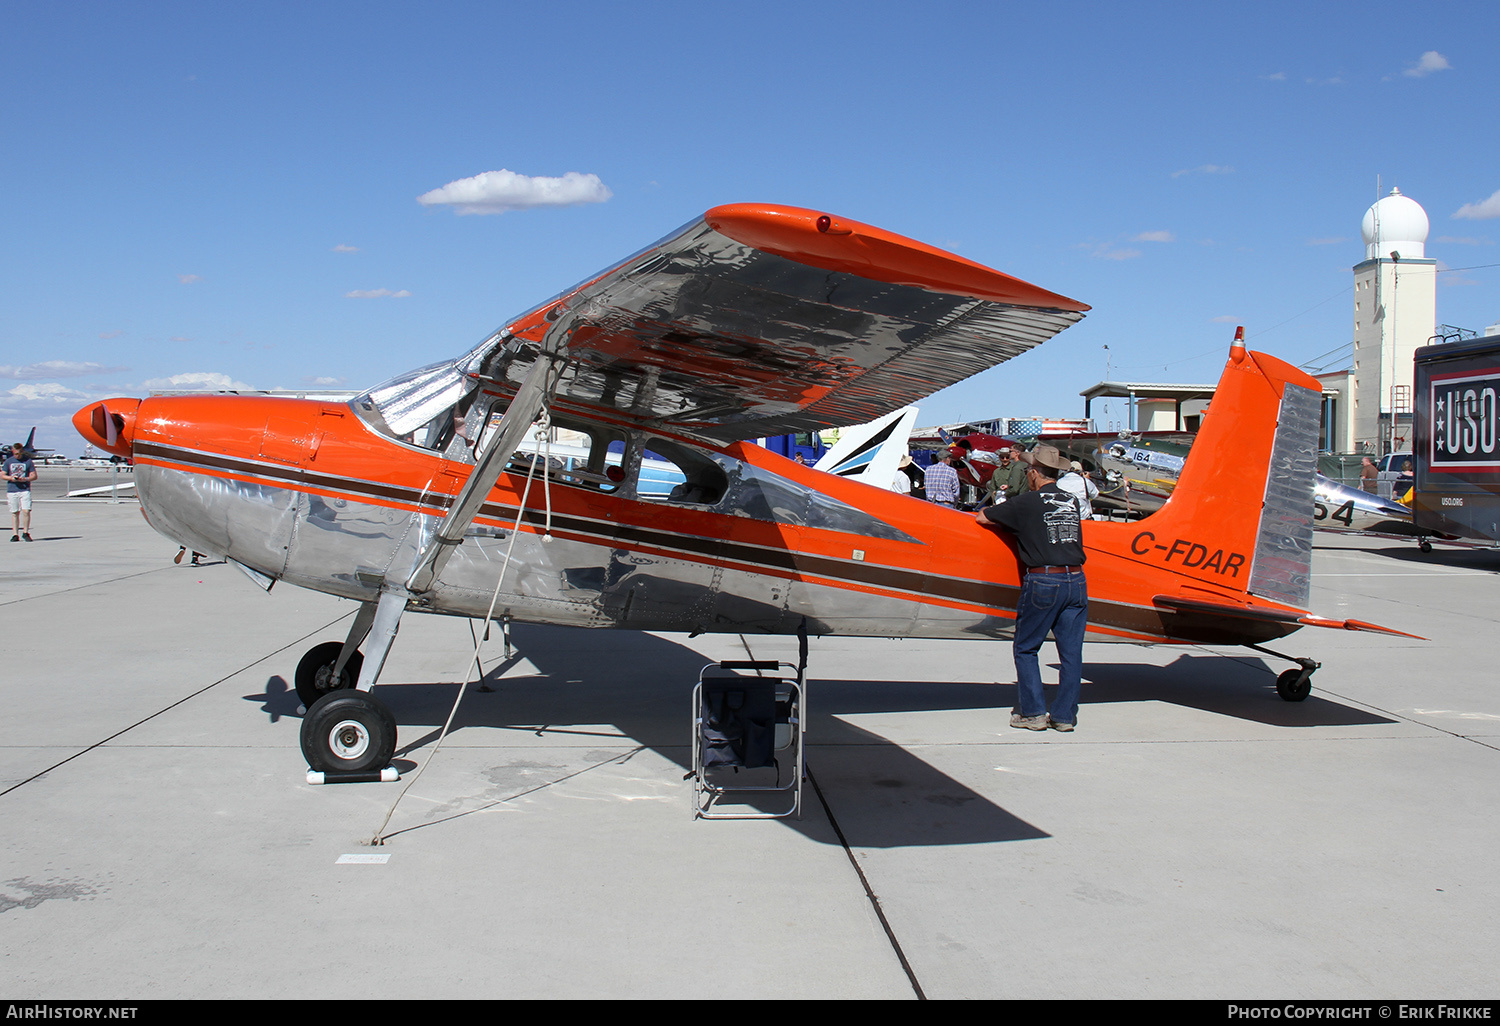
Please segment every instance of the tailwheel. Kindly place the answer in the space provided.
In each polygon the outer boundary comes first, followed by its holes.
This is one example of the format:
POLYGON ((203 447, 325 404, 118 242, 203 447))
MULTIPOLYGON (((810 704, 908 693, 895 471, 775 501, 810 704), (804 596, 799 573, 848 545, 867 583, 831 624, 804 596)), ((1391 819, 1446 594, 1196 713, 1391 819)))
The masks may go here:
POLYGON ((309 708, 303 720, 300 736, 301 748, 311 770, 328 773, 361 773, 378 771, 389 765, 394 753, 397 730, 393 715, 384 705, 368 693, 357 691, 336 691, 325 695, 309 708))
POLYGON ((1432 552, 1432 545, 1429 539, 1425 538, 1420 538, 1418 543, 1419 549, 1424 554, 1432 552))
POLYGON ((1284 700, 1290 702, 1300 702, 1306 699, 1311 691, 1310 679, 1312 670, 1307 668, 1288 669, 1277 677, 1276 687, 1279 696, 1284 700))
POLYGON ((357 650, 352 653, 343 670, 335 680, 333 672, 339 654, 343 646, 342 642, 332 641, 316 645, 306 653, 299 663, 294 677, 295 689, 304 707, 310 710, 317 701, 329 693, 344 689, 353 688, 358 681, 363 659, 362 654, 357 650))

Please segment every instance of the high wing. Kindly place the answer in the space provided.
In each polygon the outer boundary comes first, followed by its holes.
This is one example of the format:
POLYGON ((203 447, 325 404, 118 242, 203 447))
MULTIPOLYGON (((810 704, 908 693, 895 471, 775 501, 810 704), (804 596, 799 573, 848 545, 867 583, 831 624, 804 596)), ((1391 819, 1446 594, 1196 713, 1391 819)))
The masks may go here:
MULTIPOLYGON (((543 351, 563 366, 552 402, 581 415, 651 424, 723 441, 862 423, 1027 351, 1080 319, 1089 307, 970 261, 868 225, 794 207, 742 204, 717 207, 649 248, 504 326, 462 359, 425 369, 428 387, 411 392, 409 376, 400 384, 413 407, 395 431, 455 397, 476 378, 501 391, 514 390, 543 351)), ((372 394, 384 410, 398 383, 372 394)))

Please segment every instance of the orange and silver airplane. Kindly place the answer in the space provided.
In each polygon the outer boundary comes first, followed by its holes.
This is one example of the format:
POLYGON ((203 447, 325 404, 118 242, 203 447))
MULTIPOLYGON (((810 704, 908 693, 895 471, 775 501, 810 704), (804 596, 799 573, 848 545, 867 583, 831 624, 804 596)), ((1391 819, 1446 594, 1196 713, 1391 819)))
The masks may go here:
MULTIPOLYGON (((959 257, 868 225, 798 208, 743 203, 714 208, 670 236, 500 328, 467 353, 396 377, 346 402, 216 394, 110 399, 80 409, 73 423, 90 443, 133 460, 141 508, 150 525, 177 544, 230 560, 267 587, 279 580, 361 603, 347 638, 311 648, 294 678, 306 707, 301 746, 312 770, 360 773, 387 767, 395 748, 395 719, 372 694, 403 614, 421 612, 488 620, 663 631, 1003 640, 1012 634, 1021 572, 1012 543, 965 513, 798 465, 745 440, 865 422, 1029 350, 1082 318, 1088 306, 959 257), (565 466, 523 440, 548 428, 570 429, 588 452, 565 466), (638 487, 643 460, 674 463, 684 478, 667 496, 638 487)), ((1088 641, 1243 645, 1299 663, 1277 680, 1283 699, 1305 699, 1316 663, 1259 647, 1306 625, 1357 630, 1388 629, 1308 613, 1319 383, 1293 366, 1246 348, 1237 334, 1211 409, 1168 503, 1143 521, 1083 523, 1090 594, 1088 641)))

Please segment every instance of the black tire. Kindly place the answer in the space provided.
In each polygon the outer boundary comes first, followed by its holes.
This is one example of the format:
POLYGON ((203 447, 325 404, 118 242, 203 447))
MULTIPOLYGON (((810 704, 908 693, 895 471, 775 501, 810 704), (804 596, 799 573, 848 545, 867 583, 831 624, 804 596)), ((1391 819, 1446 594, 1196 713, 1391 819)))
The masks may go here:
POLYGON ((1276 684, 1278 695, 1284 700, 1290 702, 1300 702, 1305 700, 1311 692, 1310 674, 1298 683, 1303 671, 1299 669, 1289 669, 1278 676, 1276 684))
POLYGON ((375 772, 389 765, 394 754, 397 730, 393 715, 384 705, 367 693, 356 691, 336 691, 326 695, 311 706, 303 720, 300 735, 301 748, 310 768, 321 772, 375 772))
POLYGON ((357 683, 362 664, 362 655, 357 649, 351 656, 337 681, 332 680, 332 671, 344 643, 334 641, 320 644, 309 650, 299 663, 294 677, 295 689, 304 707, 310 710, 319 699, 330 693, 343 689, 353 688, 357 683))
POLYGON ((1432 552, 1432 543, 1427 539, 1424 538, 1419 540, 1419 551, 1425 554, 1432 552))

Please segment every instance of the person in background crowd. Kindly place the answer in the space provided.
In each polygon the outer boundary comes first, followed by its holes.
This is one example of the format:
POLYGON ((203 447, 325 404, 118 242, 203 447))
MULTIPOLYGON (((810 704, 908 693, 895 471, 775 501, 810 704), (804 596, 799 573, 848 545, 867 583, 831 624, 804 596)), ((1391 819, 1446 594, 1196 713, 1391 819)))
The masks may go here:
POLYGON ((959 479, 951 464, 953 458, 946 452, 942 457, 928 467, 924 475, 926 497, 929 501, 955 509, 959 491, 959 479))

